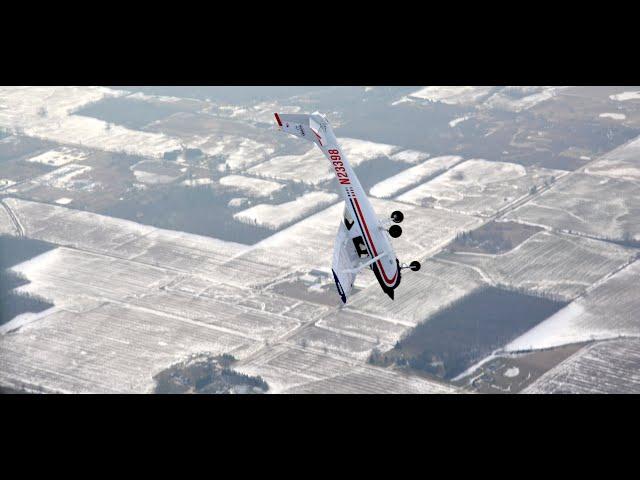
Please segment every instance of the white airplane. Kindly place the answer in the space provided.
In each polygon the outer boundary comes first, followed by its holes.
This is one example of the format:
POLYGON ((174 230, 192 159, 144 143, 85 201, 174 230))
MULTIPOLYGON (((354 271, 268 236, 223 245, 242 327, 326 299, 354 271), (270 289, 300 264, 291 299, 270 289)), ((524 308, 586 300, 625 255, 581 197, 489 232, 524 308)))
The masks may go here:
POLYGON ((383 291, 393 300, 394 290, 400 284, 401 270, 408 268, 417 272, 420 268, 420 263, 415 261, 408 265, 399 263, 391 244, 390 237, 397 238, 403 233, 399 224, 405 216, 399 211, 394 211, 389 220, 379 220, 360 183, 337 141, 327 119, 317 111, 314 114, 274 114, 280 130, 315 143, 329 160, 336 175, 345 204, 343 220, 340 224, 334 247, 332 270, 337 289, 344 304, 352 290, 356 275, 362 270, 368 267, 373 271, 383 291))

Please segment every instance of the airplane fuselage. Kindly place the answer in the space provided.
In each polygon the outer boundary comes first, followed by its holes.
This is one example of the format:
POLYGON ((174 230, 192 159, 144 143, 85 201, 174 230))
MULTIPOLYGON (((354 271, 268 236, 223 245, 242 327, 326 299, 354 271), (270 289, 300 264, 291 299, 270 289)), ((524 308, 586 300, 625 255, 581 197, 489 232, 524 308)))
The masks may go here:
POLYGON ((400 284, 401 272, 398 261, 390 241, 385 231, 379 227, 378 218, 354 171, 330 128, 320 132, 312 131, 316 138, 316 143, 328 159, 334 172, 347 209, 360 232, 365 246, 371 259, 384 255, 371 266, 382 288, 393 299, 393 290, 400 284))

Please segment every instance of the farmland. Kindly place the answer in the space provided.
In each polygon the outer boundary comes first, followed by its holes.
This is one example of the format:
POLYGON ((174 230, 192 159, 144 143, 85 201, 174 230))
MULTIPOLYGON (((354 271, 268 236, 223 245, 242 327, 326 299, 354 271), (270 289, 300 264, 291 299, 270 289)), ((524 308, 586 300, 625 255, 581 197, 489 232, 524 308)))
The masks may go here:
POLYGON ((512 203, 554 182, 563 172, 530 167, 526 168, 518 164, 493 162, 477 159, 471 159, 457 165, 441 175, 397 197, 397 201, 438 208, 444 208, 461 213, 484 216, 489 216, 506 207, 512 203))
POLYGON ((595 284, 585 292, 585 294, 562 310, 507 346, 507 350, 519 350, 548 348, 566 344, 623 337, 640 337, 640 320, 637 316, 640 303, 637 293, 637 283, 640 278, 640 262, 636 261, 625 268, 595 284))
POLYGON ((524 390, 525 393, 585 393, 594 394, 598 393, 633 394, 640 394, 640 377, 638 373, 640 369, 640 341, 636 339, 616 340, 594 344, 578 352, 550 371, 524 390))
POLYGON ((639 87, 439 87, 157 87, 0 87, 0 229, 3 287, 1 294, 13 307, 0 323, 0 390, 21 392, 170 393, 373 393, 638 392, 638 282, 640 274, 640 223, 638 156, 640 133, 639 87), (340 304, 331 273, 334 241, 343 210, 331 169, 318 149, 277 131, 272 112, 301 113, 316 110, 326 113, 381 221, 397 210, 403 211, 402 236, 392 241, 399 262, 421 261, 419 272, 404 270, 393 301, 383 293, 369 268, 359 273, 347 305, 340 304), (36 302, 20 306, 17 297, 36 302))
POLYGON ((514 210, 503 218, 565 232, 574 232, 602 239, 619 241, 640 240, 640 188, 637 183, 598 175, 576 173, 567 178, 560 188, 552 188, 531 201, 514 210))

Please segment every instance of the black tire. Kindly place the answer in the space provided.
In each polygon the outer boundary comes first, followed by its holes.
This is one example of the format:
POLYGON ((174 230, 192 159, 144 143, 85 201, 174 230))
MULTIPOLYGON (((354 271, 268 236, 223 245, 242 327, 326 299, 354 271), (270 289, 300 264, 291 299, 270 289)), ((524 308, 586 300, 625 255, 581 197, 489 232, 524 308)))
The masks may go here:
POLYGON ((388 231, 391 237, 394 238, 398 238, 401 236, 402 232, 402 228, 398 225, 392 225, 389 229, 388 231))
POLYGON ((416 261, 414 261, 410 263, 410 269, 413 271, 419 271, 421 267, 421 266, 420 262, 416 261))
POLYGON ((393 222, 397 224, 402 222, 404 218, 404 216, 402 212, 400 211, 395 211, 391 214, 391 218, 393 222))

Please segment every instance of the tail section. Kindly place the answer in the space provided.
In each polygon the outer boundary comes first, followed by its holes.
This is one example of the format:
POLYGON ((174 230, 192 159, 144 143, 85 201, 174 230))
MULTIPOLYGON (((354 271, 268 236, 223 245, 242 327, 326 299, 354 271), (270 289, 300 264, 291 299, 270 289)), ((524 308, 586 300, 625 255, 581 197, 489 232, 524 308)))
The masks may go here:
POLYGON ((285 132, 307 140, 317 144, 321 148, 327 144, 327 135, 333 137, 328 120, 318 112, 311 114, 281 114, 275 113, 276 122, 281 130, 285 132))

